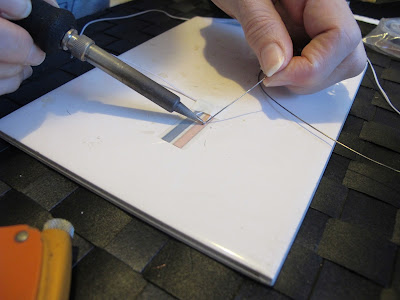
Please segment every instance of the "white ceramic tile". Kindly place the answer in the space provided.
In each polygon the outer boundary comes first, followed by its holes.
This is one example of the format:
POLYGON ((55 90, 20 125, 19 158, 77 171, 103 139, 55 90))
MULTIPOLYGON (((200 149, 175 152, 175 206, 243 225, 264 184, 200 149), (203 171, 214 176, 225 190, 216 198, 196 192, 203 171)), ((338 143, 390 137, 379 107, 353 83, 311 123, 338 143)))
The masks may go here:
MULTIPOLYGON (((96 69, 66 84, 0 120, 0 129, 3 136, 28 152, 103 196, 165 231, 234 268, 266 284, 273 284, 277 276, 312 198, 333 148, 333 143, 297 121, 273 103, 257 88, 219 116, 219 120, 209 125, 182 150, 162 140, 162 136, 180 120, 179 116, 167 113, 135 92, 96 69)), ((156 81, 172 84, 198 102, 182 96, 182 101, 190 107, 206 107, 208 112, 214 112, 233 100, 257 82, 259 68, 257 60, 248 47, 239 26, 208 18, 195 18, 123 54, 122 59, 152 75, 156 81)), ((362 74, 316 94, 307 96, 290 95, 282 89, 270 89, 271 93, 284 105, 321 130, 334 137, 338 136, 359 86, 362 74)))

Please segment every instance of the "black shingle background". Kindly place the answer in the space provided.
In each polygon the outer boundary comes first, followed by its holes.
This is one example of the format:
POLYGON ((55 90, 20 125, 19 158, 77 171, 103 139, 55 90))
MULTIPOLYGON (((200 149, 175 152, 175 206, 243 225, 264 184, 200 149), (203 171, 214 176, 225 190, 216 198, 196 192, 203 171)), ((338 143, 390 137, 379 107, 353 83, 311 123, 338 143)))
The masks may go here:
MULTIPOLYGON (((153 228, 45 166, 21 151, 0 140, 0 226, 23 223, 40 228, 49 217, 61 217, 69 219, 74 225, 77 233, 73 243, 73 269, 71 299, 314 299, 400 299, 400 175, 371 163, 340 147, 336 146, 301 228, 274 287, 266 287, 236 272, 153 228)), ((339 140, 361 152, 393 167, 400 168, 400 117, 391 110, 377 90, 369 70, 362 83, 339 140)), ((45 62, 34 70, 34 74, 14 93, 0 97, 0 118, 92 68, 89 65, 70 58, 68 54, 61 52, 47 57, 45 62)), ((163 15, 152 13, 135 19, 103 22, 88 28, 86 34, 94 38, 99 45, 115 54, 119 54, 179 24, 163 15)), ((93 18, 123 15, 151 8, 163 9, 180 16, 224 16, 209 1, 169 0, 137 0, 79 20, 81 26, 93 18)), ((400 108, 400 63, 384 55, 368 50, 368 54, 377 71, 382 84, 395 104, 400 108)), ((367 34, 374 26, 360 24, 363 34, 367 34)), ((366 9, 373 6, 356 2, 352 7, 366 9)))

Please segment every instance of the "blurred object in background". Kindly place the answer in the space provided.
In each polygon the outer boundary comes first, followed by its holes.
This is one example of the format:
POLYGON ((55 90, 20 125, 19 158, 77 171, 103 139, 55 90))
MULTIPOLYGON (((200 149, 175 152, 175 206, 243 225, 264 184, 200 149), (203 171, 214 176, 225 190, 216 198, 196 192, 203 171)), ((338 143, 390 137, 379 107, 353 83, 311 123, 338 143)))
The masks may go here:
POLYGON ((358 0, 362 2, 377 3, 377 4, 384 3, 395 2, 399 2, 399 0, 358 0))
POLYGON ((363 1, 359 0, 350 0, 350 7, 353 13, 359 15, 368 17, 380 20, 382 18, 392 18, 399 17, 400 7, 400 0, 367 0, 363 1))
POLYGON ((377 51, 390 56, 394 58, 400 59, 400 18, 390 18, 386 19, 384 18, 380 20, 380 21, 378 26, 373 30, 365 37, 363 38, 363 42, 368 46, 377 51))
POLYGON ((76 18, 80 18, 85 16, 90 15, 103 10, 107 8, 127 2, 132 0, 57 0, 60 7, 68 10, 72 12, 76 18))

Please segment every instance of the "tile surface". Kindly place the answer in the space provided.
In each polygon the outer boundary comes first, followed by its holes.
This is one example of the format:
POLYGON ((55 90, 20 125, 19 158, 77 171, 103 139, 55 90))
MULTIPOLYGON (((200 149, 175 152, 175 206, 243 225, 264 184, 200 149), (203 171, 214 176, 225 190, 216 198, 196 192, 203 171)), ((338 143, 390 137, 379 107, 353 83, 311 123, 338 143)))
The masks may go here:
MULTIPOLYGON (((78 230, 73 241, 73 267, 71 299, 289 299, 400 299, 400 241, 399 178, 397 174, 370 163, 336 146, 287 261, 283 266, 279 282, 272 288, 258 283, 157 231, 95 195, 70 182, 44 165, 0 139, 0 226, 24 223, 39 228, 53 215, 67 217, 78 230), (127 239, 131 234, 135 239, 127 239)), ((390 141, 382 140, 390 128, 399 129, 400 119, 382 98, 368 73, 339 139, 367 155, 396 168, 400 168, 400 156, 390 133, 390 141)), ((61 52, 47 57, 44 64, 35 68, 33 76, 16 92, 0 97, 0 118, 71 79, 91 69, 91 65, 71 60, 68 54, 61 52)), ((105 22, 92 25, 85 33, 96 38, 96 42, 118 54, 133 47, 131 42, 149 38, 179 23, 161 17, 157 14, 147 14, 134 21, 105 22), (124 29, 122 24, 131 22, 148 25, 136 30, 130 25, 124 29), (114 27, 123 32, 127 41, 122 41, 114 27)), ((161 8, 188 18, 195 15, 223 16, 210 1, 168 0, 145 1, 135 0, 78 21, 80 26, 92 18, 130 13, 149 8, 161 8)), ((400 85, 396 76, 399 63, 386 56, 367 49, 368 56, 377 68, 381 83, 396 106, 400 108, 400 85)), ((376 5, 368 4, 368 10, 379 18, 376 5)), ((360 24, 364 36, 374 27, 360 24)), ((352 8, 367 4, 351 0, 352 8)))

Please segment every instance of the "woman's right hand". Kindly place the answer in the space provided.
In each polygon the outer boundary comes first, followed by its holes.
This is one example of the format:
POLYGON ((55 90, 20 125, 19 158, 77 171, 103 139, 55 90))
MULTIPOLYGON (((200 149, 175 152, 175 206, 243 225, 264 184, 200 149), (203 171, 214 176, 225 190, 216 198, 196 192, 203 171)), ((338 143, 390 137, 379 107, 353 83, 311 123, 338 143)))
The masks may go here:
MULTIPOLYGON (((32 7, 30 0, 0 0, 0 95, 10 93, 16 91, 23 80, 31 76, 32 72, 31 66, 36 66, 41 64, 45 58, 45 53, 36 46, 28 32, 19 26, 10 21, 22 19, 26 17, 30 14, 32 7)), ((45 1, 55 6, 58 6, 55 0, 47 0, 45 1)))

